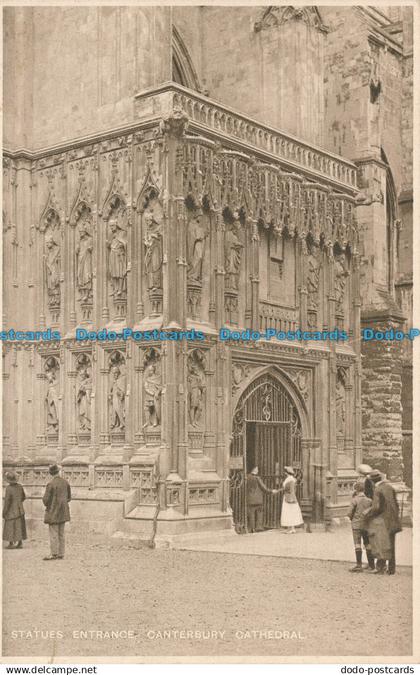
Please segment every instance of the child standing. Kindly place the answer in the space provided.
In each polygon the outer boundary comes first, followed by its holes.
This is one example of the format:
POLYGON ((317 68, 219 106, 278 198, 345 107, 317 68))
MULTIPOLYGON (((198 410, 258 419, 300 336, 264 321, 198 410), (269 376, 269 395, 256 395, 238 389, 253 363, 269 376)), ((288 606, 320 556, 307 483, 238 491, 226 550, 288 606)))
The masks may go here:
POLYGON ((355 485, 355 490, 348 515, 349 519, 351 520, 356 559, 356 565, 348 571, 353 572, 362 572, 362 540, 365 546, 369 567, 374 569, 374 559, 371 553, 370 548, 369 541, 363 516, 363 512, 370 507, 373 500, 366 496, 364 492, 364 481, 358 481, 355 485))

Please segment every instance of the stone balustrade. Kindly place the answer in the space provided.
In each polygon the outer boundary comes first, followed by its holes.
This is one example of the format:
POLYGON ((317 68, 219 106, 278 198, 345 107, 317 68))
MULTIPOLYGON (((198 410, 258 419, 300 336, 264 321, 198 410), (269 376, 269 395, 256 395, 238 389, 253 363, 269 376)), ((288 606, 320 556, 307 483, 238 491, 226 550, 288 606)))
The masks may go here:
POLYGON ((198 93, 171 82, 140 93, 135 97, 137 115, 141 118, 168 115, 177 110, 183 111, 189 118, 190 129, 200 131, 200 133, 213 132, 215 137, 237 141, 240 145, 255 148, 276 158, 288 169, 297 170, 313 178, 333 184, 343 190, 353 192, 357 191, 356 167, 353 163, 326 151, 245 116, 198 93))

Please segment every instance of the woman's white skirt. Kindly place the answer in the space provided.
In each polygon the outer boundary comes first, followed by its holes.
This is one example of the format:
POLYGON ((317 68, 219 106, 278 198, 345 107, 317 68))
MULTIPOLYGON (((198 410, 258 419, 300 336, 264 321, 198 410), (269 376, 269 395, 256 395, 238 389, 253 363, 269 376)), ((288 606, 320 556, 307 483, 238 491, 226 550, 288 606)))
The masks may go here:
POLYGON ((283 499, 282 509, 281 514, 281 526, 286 527, 295 527, 303 524, 303 520, 301 510, 298 502, 292 503, 287 502, 283 499))

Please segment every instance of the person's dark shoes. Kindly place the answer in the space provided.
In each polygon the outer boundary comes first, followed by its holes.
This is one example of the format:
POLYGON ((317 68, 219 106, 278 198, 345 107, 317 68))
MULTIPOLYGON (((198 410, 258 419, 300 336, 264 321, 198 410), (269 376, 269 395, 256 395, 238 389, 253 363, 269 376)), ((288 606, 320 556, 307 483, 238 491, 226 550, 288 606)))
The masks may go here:
POLYGON ((57 559, 64 559, 64 556, 63 555, 59 555, 55 557, 57 557, 57 559))
POLYGON ((18 549, 22 549, 23 547, 22 541, 19 541, 16 547, 18 549))
POLYGON ((9 542, 8 546, 5 548, 10 549, 14 549, 15 547, 13 542, 9 542))
POLYGON ((358 564, 352 568, 349 569, 350 572, 357 573, 363 572, 363 569, 361 565, 358 564))
POLYGON ((375 569, 375 560, 370 551, 366 551, 368 562, 368 567, 373 570, 375 569))
POLYGON ((391 569, 390 571, 388 568, 387 573, 387 574, 391 575, 395 575, 395 570, 391 569))
POLYGON ((374 574, 380 575, 384 575, 385 571, 383 568, 379 568, 379 569, 374 570, 374 574))
POLYGON ((42 559, 45 561, 53 560, 57 560, 58 558, 58 556, 54 555, 55 556, 50 555, 52 556, 46 556, 42 559))

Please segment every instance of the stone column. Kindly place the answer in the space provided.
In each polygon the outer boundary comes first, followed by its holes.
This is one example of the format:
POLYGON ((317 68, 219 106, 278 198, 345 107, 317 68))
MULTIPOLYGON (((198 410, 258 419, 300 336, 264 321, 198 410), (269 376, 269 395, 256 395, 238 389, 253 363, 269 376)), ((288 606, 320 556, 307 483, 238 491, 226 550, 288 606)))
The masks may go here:
POLYGON ((361 412, 361 334, 360 314, 361 310, 360 285, 360 256, 357 250, 352 255, 352 296, 353 300, 352 309, 352 318, 353 334, 351 338, 351 343, 356 355, 355 365, 353 371, 354 395, 354 408, 353 431, 355 469, 362 461, 362 454, 361 427, 362 423, 361 412))
MULTIPOLYGON (((336 352, 336 343, 332 340, 330 343, 329 366, 328 370, 329 410, 329 465, 331 473, 335 476, 337 475, 337 449, 336 426, 336 379, 337 375, 336 352)), ((332 246, 328 246, 328 283, 327 287, 328 299, 328 325, 331 331, 335 328, 336 320, 336 300, 334 291, 335 285, 335 280, 334 257, 332 250, 332 246)))
POLYGON ((306 284, 307 270, 307 249, 304 232, 298 238, 296 242, 296 248, 297 274, 300 304, 299 320, 301 329, 306 331, 307 327, 307 299, 308 293, 306 284))
POLYGON ((250 247, 251 263, 250 277, 251 287, 251 315, 250 328, 254 330, 259 330, 259 285, 260 281, 259 276, 259 236, 257 222, 253 219, 251 222, 251 243, 250 247))
POLYGON ((215 316, 216 326, 218 329, 224 325, 225 319, 224 282, 225 271, 224 262, 224 236, 225 228, 221 210, 216 211, 216 254, 215 277, 215 305, 215 316))
MULTIPOLYGON (((175 112, 161 122, 161 130, 163 141, 163 179, 165 194, 164 212, 165 216, 163 231, 163 328, 171 330, 185 328, 186 314, 186 262, 185 258, 186 240, 183 186, 182 181, 182 163, 180 149, 188 120, 184 113, 175 112)), ((177 474, 185 480, 187 471, 188 442, 186 436, 186 409, 182 402, 185 389, 185 365, 180 369, 177 354, 177 344, 173 341, 168 341, 162 350, 165 362, 165 373, 162 380, 165 384, 165 392, 162 398, 162 443, 166 445, 170 454, 170 458, 161 457, 161 478, 165 479, 168 473, 177 474)))

